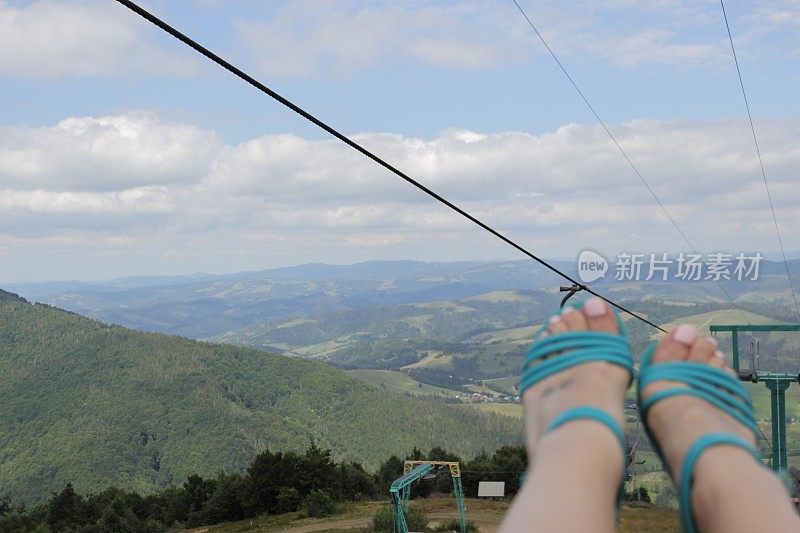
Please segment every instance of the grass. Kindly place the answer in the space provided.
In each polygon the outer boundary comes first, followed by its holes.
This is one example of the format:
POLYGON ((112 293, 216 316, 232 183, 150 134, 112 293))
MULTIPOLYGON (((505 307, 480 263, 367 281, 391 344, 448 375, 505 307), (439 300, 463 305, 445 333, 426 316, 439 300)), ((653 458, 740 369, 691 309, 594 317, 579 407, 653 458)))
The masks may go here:
POLYGON ((497 388, 501 389, 505 392, 510 395, 517 395, 517 387, 519 383, 519 377, 515 375, 516 376, 512 376, 501 378, 490 379, 484 380, 485 383, 497 388))
POLYGON ((444 355, 441 351, 433 350, 427 350, 427 355, 422 359, 412 364, 402 367, 403 370, 426 367, 431 368, 439 368, 450 367, 452 363, 453 357, 452 355, 444 355))
POLYGON ((526 302, 535 301, 535 299, 531 296, 514 291, 494 291, 491 292, 465 298, 461 301, 469 302, 470 301, 481 301, 494 303, 501 302, 526 302))
POLYGON ((413 304, 414 307, 425 309, 431 309, 444 310, 452 312, 475 312, 474 308, 457 304, 457 303, 449 301, 435 301, 431 302, 413 304))
POLYGON ((494 343, 505 343, 519 341, 531 342, 532 337, 542 326, 537 324, 533 326, 527 326, 500 330, 488 333, 482 333, 471 337, 466 341, 471 342, 477 342, 485 344, 494 343))
POLYGON ((411 378, 403 372, 396 371, 382 370, 361 369, 346 372, 351 376, 362 380, 374 386, 385 390, 416 395, 426 395, 456 397, 464 394, 457 391, 421 383, 411 378))
MULTIPOLYGON (((347 531, 351 533, 368 528, 371 523, 371 518, 375 511, 387 502, 379 502, 346 503, 336 515, 321 519, 300 518, 298 513, 292 513, 217 525, 211 527, 191 530, 195 532, 206 531, 210 533, 230 533, 292 531, 296 533, 311 532, 332 532, 347 531)), ((621 532, 670 532, 679 530, 679 520, 676 510, 643 503, 631 502, 623 505, 620 510, 619 520, 621 532)), ((511 502, 468 498, 466 502, 468 518, 473 521, 484 531, 493 531, 497 529, 511 502)), ((415 500, 414 504, 422 508, 429 518, 432 527, 456 516, 454 500, 450 497, 415 500)))
MULTIPOLYGON (((756 418, 760 420, 769 420, 771 416, 771 405, 770 392, 764 383, 744 383, 753 400, 756 413, 756 418)), ((792 383, 786 392, 786 413, 787 417, 800 418, 800 387, 792 383)))
POLYGON ((345 335, 335 339, 315 344, 294 348, 290 353, 294 355, 311 358, 321 358, 327 356, 349 344, 353 335, 345 335))
POLYGON ((671 508, 631 502, 622 506, 620 511, 619 520, 619 531, 624 532, 640 532, 644 533, 653 532, 676 532, 680 530, 679 517, 677 511, 671 508))
POLYGON ((298 512, 252 518, 237 522, 219 524, 206 528, 198 528, 190 531, 198 532, 205 531, 216 533, 233 533, 279 531, 290 529, 301 528, 311 531, 336 531, 338 526, 345 525, 341 530, 353 531, 363 525, 365 520, 371 517, 385 502, 377 501, 375 502, 346 502, 339 505, 338 511, 335 515, 324 518, 305 518, 298 512), (323 527, 328 524, 333 527, 323 527))

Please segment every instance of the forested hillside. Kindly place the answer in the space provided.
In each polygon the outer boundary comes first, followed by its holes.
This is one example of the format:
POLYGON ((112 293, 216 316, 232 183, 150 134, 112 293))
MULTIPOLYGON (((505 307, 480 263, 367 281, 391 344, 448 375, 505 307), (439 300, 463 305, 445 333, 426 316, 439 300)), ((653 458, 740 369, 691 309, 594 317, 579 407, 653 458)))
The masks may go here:
POLYGON ((461 407, 414 399, 378 390, 318 362, 267 354, 257 350, 197 342, 177 337, 132 331, 118 326, 111 326, 48 306, 30 304, 12 294, 0 291, 0 464, 0 490, 19 500, 35 501, 71 482, 80 493, 111 485, 144 493, 185 479, 190 474, 213 475, 221 470, 240 471, 263 449, 306 449, 312 442, 332 450, 337 459, 357 461, 370 468, 389 455, 406 453, 410 448, 440 446, 467 457, 521 440, 521 423, 510 418, 480 414, 461 407))

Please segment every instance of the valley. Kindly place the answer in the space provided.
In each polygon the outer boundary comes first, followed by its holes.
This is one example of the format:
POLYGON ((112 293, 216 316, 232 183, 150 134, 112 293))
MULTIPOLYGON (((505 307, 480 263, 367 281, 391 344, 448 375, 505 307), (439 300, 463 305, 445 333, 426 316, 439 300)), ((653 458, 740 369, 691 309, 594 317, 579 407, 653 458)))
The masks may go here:
MULTIPOLYGON (((466 457, 522 440, 522 415, 516 386, 522 358, 538 327, 558 306, 562 296, 548 276, 535 275, 521 262, 453 263, 373 262, 343 267, 313 265, 253 273, 117 280, 112 283, 59 283, 13 286, 25 296, 43 303, 30 304, 5 291, 0 308, 0 363, 4 378, 5 426, 0 432, 0 449, 7 459, 0 468, 0 475, 15 492, 32 501, 70 480, 81 490, 108 483, 146 491, 169 485, 190 474, 239 469, 261 449, 302 449, 312 441, 333 451, 335 458, 356 460, 369 467, 390 454, 406 454, 415 446, 441 445, 466 457), (81 462, 65 461, 75 453, 81 462)), ((710 323, 781 323, 793 320, 784 295, 771 301, 753 301, 750 291, 740 290, 733 305, 714 296, 708 285, 608 283, 602 288, 622 303, 666 327, 686 321, 705 331, 710 323)), ((800 369, 800 343, 795 335, 774 333, 760 337, 761 369, 800 369)), ((655 337, 651 328, 623 316, 636 355, 655 337)), ((656 458, 636 470, 655 496, 666 485, 656 458)), ((751 384, 763 433, 769 435, 769 397, 763 384, 751 384)), ((800 440, 800 402, 796 386, 789 391, 790 443, 800 440)), ((625 428, 631 435, 637 431, 634 415, 625 428)), ((730 338, 718 337, 723 351, 730 348, 730 338)), ((639 453, 652 453, 644 438, 639 453)), ((767 274, 761 284, 778 284, 767 274)))

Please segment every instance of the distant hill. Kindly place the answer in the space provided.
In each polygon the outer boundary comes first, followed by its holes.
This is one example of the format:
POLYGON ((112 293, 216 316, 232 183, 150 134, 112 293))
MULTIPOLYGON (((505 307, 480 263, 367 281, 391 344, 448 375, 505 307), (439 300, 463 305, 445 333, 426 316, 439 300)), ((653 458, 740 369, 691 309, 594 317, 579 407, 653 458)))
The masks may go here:
MULTIPOLYGON (((451 301, 494 292, 502 299, 502 291, 546 291, 555 293, 564 280, 530 261, 465 262, 372 261, 350 265, 311 264, 268 270, 215 275, 201 273, 185 276, 139 276, 101 282, 57 282, 11 285, 6 287, 29 299, 49 304, 108 322, 136 329, 181 335, 202 340, 234 339, 241 333, 256 331, 266 325, 325 314, 445 300, 451 301)), ((711 303, 725 303, 728 299, 718 285, 712 281, 690 282, 677 280, 626 282, 615 281, 613 269, 592 285, 617 300, 711 303)), ((724 288, 737 302, 793 305, 783 264, 764 260, 761 264, 759 281, 723 281, 724 288)), ((556 266, 571 275, 576 276, 574 261, 553 261, 556 266)), ((795 278, 800 278, 800 260, 791 260, 788 265, 795 278)))
MULTIPOLYGON (((164 276, 126 278, 104 282, 57 282, 9 285, 9 289, 29 299, 53 305, 94 318, 136 329, 181 335, 204 340, 211 340, 234 330, 256 326, 265 322, 329 312, 461 298, 497 290, 533 290, 556 285, 560 278, 528 261, 439 263, 407 261, 372 261, 353 265, 312 264, 269 270, 218 275, 164 276)), ((559 264, 563 268, 569 268, 569 263, 559 264)))
MULTIPOLYGON (((218 337, 221 341, 283 352, 304 357, 324 360, 344 368, 396 369, 416 363, 427 350, 443 351, 451 354, 476 355, 483 350, 483 341, 473 342, 471 338, 481 334, 518 326, 540 323, 558 307, 559 297, 556 293, 541 291, 505 291, 488 293, 467 298, 336 311, 312 315, 301 319, 268 321, 255 326, 234 330, 218 337)), ((496 342, 488 351, 507 354, 513 358, 508 369, 516 374, 524 346, 501 346, 496 342)))
POLYGON ((521 441, 521 423, 507 418, 379 390, 319 362, 268 354, 258 350, 198 342, 162 334, 144 333, 108 325, 43 304, 31 304, 11 293, 0 291, 0 490, 16 500, 35 501, 71 481, 79 492, 97 491, 111 484, 143 492, 184 480, 190 474, 212 475, 221 470, 242 470, 260 449, 303 449, 313 442, 332 449, 337 458, 359 461, 371 467, 392 454, 404 454, 416 446, 426 449, 437 445, 467 456, 521 441))

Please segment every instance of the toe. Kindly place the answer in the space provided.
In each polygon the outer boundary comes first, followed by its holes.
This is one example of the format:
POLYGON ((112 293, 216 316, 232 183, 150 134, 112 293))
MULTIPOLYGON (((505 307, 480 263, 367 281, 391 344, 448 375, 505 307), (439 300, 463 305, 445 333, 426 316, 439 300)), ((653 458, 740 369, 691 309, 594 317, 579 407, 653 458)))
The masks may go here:
POLYGON ((587 330, 587 324, 584 315, 573 307, 565 307, 561 314, 562 321, 566 324, 568 330, 573 331, 587 330))
POLYGON ((547 331, 551 334, 560 333, 568 331, 566 324, 559 315, 553 315, 549 320, 548 330, 547 331))
POLYGON ((715 350, 713 354, 709 356, 708 360, 706 362, 711 366, 722 369, 726 367, 726 363, 724 353, 719 350, 715 350))
POLYGON ((607 303, 598 297, 592 297, 584 303, 583 312, 589 329, 593 331, 597 331, 615 333, 619 333, 619 330, 616 318, 614 314, 609 307, 607 303))
POLYGON ((697 332, 693 325, 686 324, 681 324, 666 337, 658 345, 653 356, 653 362, 661 362, 685 360, 689 352, 690 347, 697 337, 697 332))
POLYGON ((708 337, 695 339, 690 348, 687 360, 700 363, 706 363, 714 354, 717 348, 716 341, 708 337))

